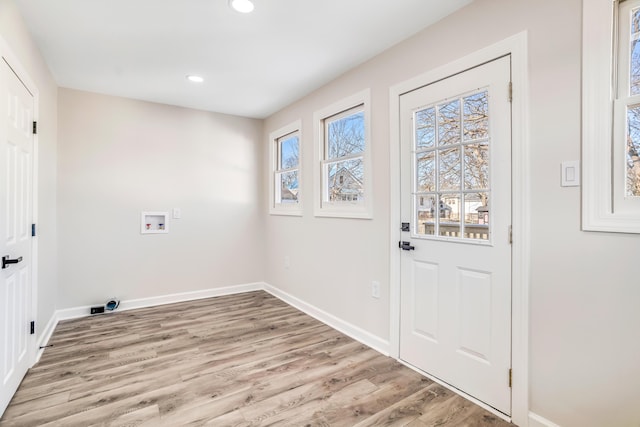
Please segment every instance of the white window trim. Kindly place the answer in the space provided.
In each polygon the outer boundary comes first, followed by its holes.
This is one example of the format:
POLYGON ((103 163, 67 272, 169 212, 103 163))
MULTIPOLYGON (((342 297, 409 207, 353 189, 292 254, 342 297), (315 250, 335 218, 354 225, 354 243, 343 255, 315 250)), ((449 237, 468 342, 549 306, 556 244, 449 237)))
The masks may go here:
POLYGON ((372 145, 371 136, 370 88, 345 98, 315 112, 313 117, 314 123, 315 144, 314 157, 314 174, 315 178, 314 213, 315 217, 327 217, 369 219, 373 219, 373 194, 371 150, 372 145), (322 170, 322 163, 324 159, 324 120, 342 112, 362 105, 364 114, 365 134, 365 149, 363 154, 364 176, 364 200, 360 203, 329 203, 323 201, 323 195, 326 190, 322 170))
POLYGON ((614 208, 614 189, 613 175, 616 170, 613 164, 614 157, 613 130, 613 108, 615 96, 614 73, 616 26, 614 22, 618 4, 618 0, 583 0, 583 33, 582 142, 582 229, 588 231, 620 232, 627 233, 640 233, 640 208, 620 210, 614 208))
POLYGON ((270 155, 269 178, 269 213, 274 215, 303 216, 303 198, 302 185, 303 179, 302 166, 303 152, 301 119, 296 121, 274 131, 269 134, 269 149, 270 155), (275 186, 275 174, 277 169, 278 159, 278 154, 277 145, 279 139, 293 133, 297 133, 299 142, 298 149, 299 156, 298 167, 298 188, 299 190, 297 203, 276 203, 275 198, 276 189, 275 186))

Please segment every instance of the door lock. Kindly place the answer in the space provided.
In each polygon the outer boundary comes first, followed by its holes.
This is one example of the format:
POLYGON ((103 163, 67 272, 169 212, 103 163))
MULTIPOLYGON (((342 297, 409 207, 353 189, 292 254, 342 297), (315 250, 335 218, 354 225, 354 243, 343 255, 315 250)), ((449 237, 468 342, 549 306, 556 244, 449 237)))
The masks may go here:
POLYGON ((7 255, 2 257, 2 269, 8 268, 7 267, 7 265, 14 264, 16 264, 22 261, 24 259, 21 257, 19 257, 15 259, 10 259, 10 256, 7 255))
POLYGON ((415 250, 415 247, 410 244, 411 243, 406 241, 402 241, 400 242, 399 243, 399 248, 406 251, 415 250))

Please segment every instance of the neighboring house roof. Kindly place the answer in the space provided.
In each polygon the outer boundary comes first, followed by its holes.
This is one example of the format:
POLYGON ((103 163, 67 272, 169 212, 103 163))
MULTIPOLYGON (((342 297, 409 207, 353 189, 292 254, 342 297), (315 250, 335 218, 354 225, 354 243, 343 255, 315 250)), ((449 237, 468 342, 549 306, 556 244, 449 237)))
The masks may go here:
POLYGON ((281 190, 281 199, 284 200, 295 200, 297 199, 298 189, 291 190, 291 189, 284 187, 281 190))
POLYGON ((362 181, 361 181, 352 173, 347 168, 343 167, 339 169, 333 174, 329 175, 330 180, 337 176, 345 176, 360 188, 362 188, 362 181))

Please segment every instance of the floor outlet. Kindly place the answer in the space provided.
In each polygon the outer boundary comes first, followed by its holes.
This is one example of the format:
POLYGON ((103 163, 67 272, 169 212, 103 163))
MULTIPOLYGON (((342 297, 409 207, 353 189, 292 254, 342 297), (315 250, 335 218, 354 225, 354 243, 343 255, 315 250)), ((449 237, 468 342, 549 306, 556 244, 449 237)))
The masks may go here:
POLYGON ((105 307, 103 306, 95 306, 90 308, 90 314, 101 314, 105 312, 105 307))

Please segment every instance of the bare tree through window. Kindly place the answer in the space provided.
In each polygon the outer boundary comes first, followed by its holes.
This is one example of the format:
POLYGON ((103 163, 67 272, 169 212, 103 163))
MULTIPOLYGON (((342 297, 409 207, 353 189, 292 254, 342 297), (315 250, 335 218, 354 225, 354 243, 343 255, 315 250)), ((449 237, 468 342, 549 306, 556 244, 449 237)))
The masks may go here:
POLYGON ((414 205, 416 210, 418 234, 479 239, 487 240, 489 236, 490 210, 490 173, 488 92, 484 90, 421 109, 414 113, 414 131, 415 192, 414 205))
POLYGON ((276 176, 276 186, 280 189, 276 194, 276 203, 297 203, 299 196, 299 175, 298 171, 299 163, 299 135, 295 133, 277 139, 278 161, 276 176))
MULTIPOLYGON (((627 113, 626 163, 626 196, 640 196, 640 105, 628 106, 627 113)), ((631 12, 631 29, 630 52, 630 88, 629 86, 630 95, 640 95, 640 9, 633 9, 631 12)))
POLYGON ((361 107, 356 108, 329 118, 325 119, 326 142, 325 147, 327 160, 326 165, 325 179, 328 191, 328 202, 356 202, 362 200, 364 196, 364 170, 365 132, 364 113, 361 107))

